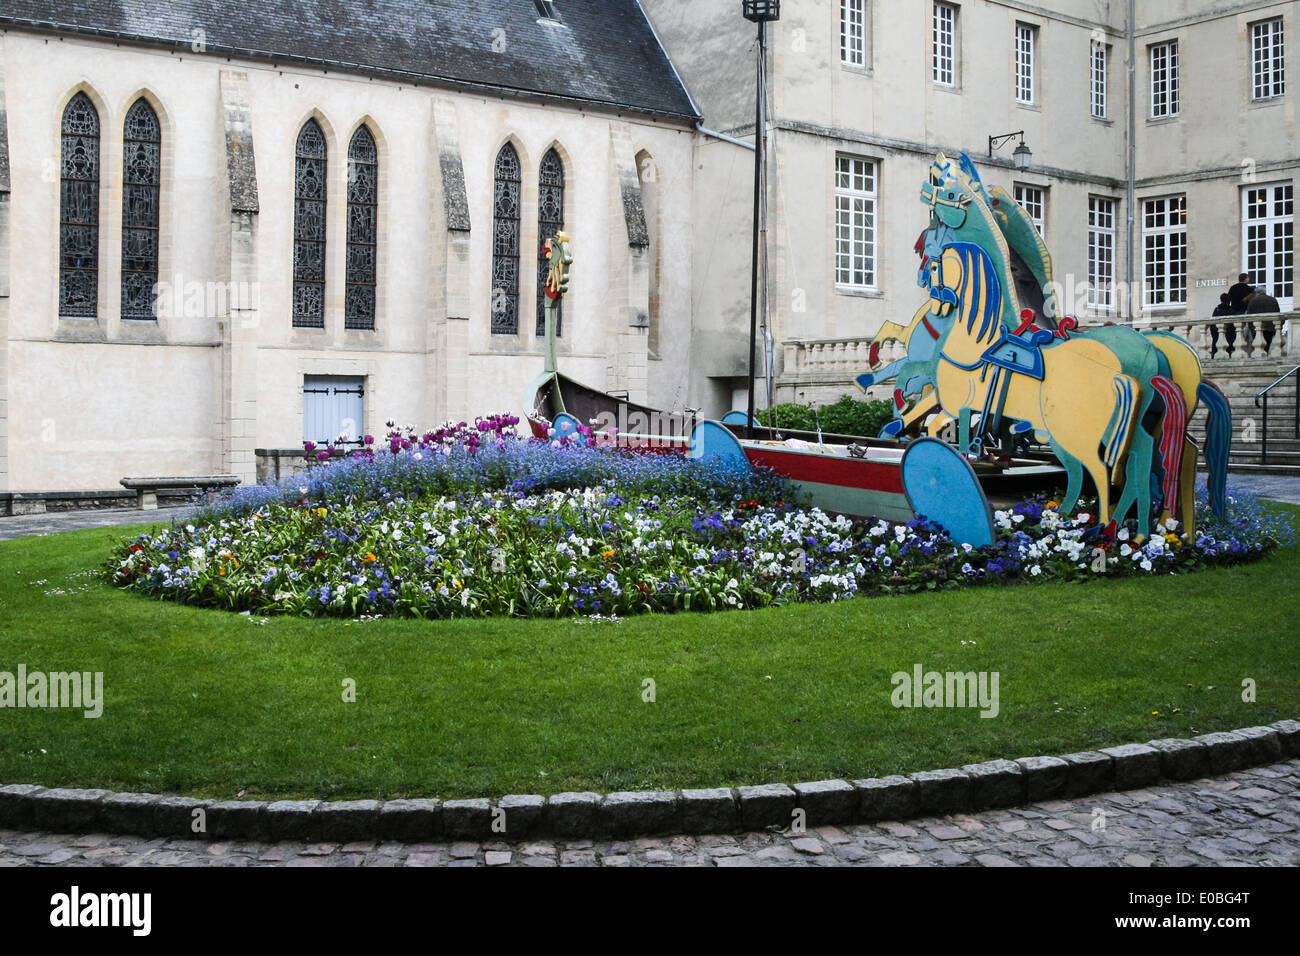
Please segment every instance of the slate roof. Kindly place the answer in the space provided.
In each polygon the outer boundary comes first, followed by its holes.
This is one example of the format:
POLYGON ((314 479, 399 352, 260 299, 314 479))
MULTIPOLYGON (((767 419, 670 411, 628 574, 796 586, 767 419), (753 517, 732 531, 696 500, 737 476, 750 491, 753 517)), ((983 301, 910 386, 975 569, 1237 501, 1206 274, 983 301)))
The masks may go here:
POLYGON ((694 123, 697 113, 636 0, 553 0, 562 25, 541 22, 534 0, 146 0, 0 0, 0 25, 95 35, 189 49, 201 29, 207 52, 267 59, 295 59, 330 68, 465 88, 557 97, 589 106, 631 110, 694 123))

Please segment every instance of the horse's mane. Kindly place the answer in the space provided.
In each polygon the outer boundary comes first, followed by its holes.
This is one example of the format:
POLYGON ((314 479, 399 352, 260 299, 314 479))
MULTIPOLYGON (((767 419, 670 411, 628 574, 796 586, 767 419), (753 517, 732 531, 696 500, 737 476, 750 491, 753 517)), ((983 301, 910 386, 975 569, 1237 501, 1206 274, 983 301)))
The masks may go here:
POLYGON ((1000 320, 1002 308, 1002 292, 1001 283, 990 257, 982 247, 972 242, 955 242, 948 247, 962 257, 962 283, 958 293, 960 299, 968 288, 972 288, 971 305, 978 302, 981 289, 988 289, 978 334, 974 330, 977 311, 973 308, 967 318, 967 332, 975 337, 978 343, 996 340, 1000 332, 1000 320))

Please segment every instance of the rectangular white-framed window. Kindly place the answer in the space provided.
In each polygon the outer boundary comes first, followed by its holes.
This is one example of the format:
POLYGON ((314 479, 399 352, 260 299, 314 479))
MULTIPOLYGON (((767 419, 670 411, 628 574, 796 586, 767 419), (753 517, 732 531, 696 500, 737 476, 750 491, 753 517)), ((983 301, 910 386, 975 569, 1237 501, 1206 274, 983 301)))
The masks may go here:
POLYGON ((1090 51, 1090 115, 1096 119, 1106 119, 1108 110, 1107 97, 1108 66, 1109 58, 1109 45, 1093 39, 1090 51))
POLYGON ((860 69, 867 67, 866 44, 866 30, 867 0, 840 0, 840 52, 842 65, 860 69))
POLYGON ((845 289, 874 291, 876 287, 876 241, 877 165, 875 161, 859 156, 837 155, 835 190, 836 286, 845 289))
POLYGON ((933 10, 933 54, 932 75, 934 83, 945 86, 957 86, 957 69, 956 56, 958 7, 954 4, 943 2, 935 2, 933 10))
POLYGON ((1178 45, 1176 39, 1150 46, 1150 118, 1159 118, 1176 116, 1179 112, 1178 65, 1178 45))
POLYGON ((1088 203, 1088 305, 1094 309, 1109 310, 1114 308, 1114 273, 1116 234, 1116 199, 1089 195, 1088 203))
POLYGON ((1046 192, 1045 188, 1017 183, 1014 186, 1014 197, 1016 201, 1028 215, 1040 236, 1044 235, 1046 203, 1046 192))
POLYGON ((323 446, 328 444, 343 445, 360 444, 364 433, 364 376, 305 375, 303 386, 303 439, 323 446))
POLYGON ((1278 300, 1279 309, 1290 312, 1294 303, 1294 222, 1293 183, 1286 182, 1247 186, 1242 189, 1242 241, 1243 259, 1242 270, 1248 274, 1248 283, 1264 290, 1278 300))
POLYGON ((1035 52, 1037 28, 1029 24, 1017 23, 1015 29, 1015 78, 1016 102, 1023 104, 1033 104, 1035 95, 1035 52))
POLYGON ((1277 17, 1250 25, 1252 68, 1252 99, 1259 100, 1282 95, 1285 90, 1283 31, 1283 18, 1277 17))
POLYGON ((1143 200, 1144 285, 1143 290, 1143 304, 1147 309, 1185 304, 1187 283, 1187 219, 1185 195, 1143 200))

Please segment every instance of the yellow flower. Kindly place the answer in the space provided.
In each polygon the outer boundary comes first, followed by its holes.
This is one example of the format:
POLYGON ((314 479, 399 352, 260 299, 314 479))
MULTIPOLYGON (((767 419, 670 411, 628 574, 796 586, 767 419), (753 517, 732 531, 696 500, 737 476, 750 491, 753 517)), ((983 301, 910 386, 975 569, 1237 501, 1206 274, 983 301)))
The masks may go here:
POLYGON ((607 560, 611 559, 615 554, 615 550, 611 549, 603 552, 604 558, 607 560))
POLYGON ((1152 715, 1154 716, 1159 715, 1160 712, 1158 711, 1152 711, 1152 715))
POLYGON ((1171 533, 1164 536, 1167 543, 1173 546, 1176 546, 1180 544, 1180 538, 1176 535, 1171 533))
POLYGON ((454 586, 458 589, 460 589, 463 587, 460 581, 458 580, 454 580, 453 582, 454 586))
POLYGON ((321 507, 316 510, 317 516, 322 518, 326 516, 327 512, 327 508, 321 507))
POLYGON ((373 553, 367 552, 365 555, 363 560, 365 564, 372 564, 377 561, 377 557, 373 553))
POLYGON ((1171 713, 1179 713, 1181 712, 1181 708, 1174 708, 1171 713))

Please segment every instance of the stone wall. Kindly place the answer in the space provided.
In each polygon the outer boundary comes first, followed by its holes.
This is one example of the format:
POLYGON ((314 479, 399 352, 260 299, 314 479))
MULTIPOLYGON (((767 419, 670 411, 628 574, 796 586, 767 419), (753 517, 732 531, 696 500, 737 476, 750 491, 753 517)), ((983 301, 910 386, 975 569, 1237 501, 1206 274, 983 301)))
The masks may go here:
MULTIPOLYGON (((597 388, 627 388, 651 403, 668 404, 686 391, 690 352, 693 130, 663 121, 316 70, 66 37, 59 40, 10 30, 0 47, 0 70, 8 85, 8 127, 26 143, 58 144, 62 108, 76 91, 85 91, 100 112, 101 160, 99 309, 93 321, 58 316, 59 178, 45 147, 12 156, 11 256, 1 256, 0 344, 0 487, 37 490, 106 487, 128 474, 235 473, 248 482, 258 475, 257 448, 298 448, 303 438, 302 387, 304 374, 365 377, 365 432, 382 433, 385 420, 425 427, 502 411, 524 413, 527 386, 542 369, 543 342, 534 329, 538 235, 538 163, 553 146, 565 165, 565 220, 575 257, 558 360, 564 372, 597 388), (162 308, 157 323, 121 320, 122 118, 141 94, 156 108, 163 135, 160 272, 162 308), (325 330, 295 329, 291 326, 295 149, 298 131, 309 117, 321 124, 328 146, 325 330), (348 143, 363 122, 379 147, 378 299, 374 332, 344 329, 348 143), (522 162, 519 333, 510 337, 490 334, 494 158, 505 141, 514 143, 522 162), (665 360, 650 368, 646 360, 647 276, 635 253, 645 245, 645 224, 629 233, 628 216, 638 189, 634 158, 640 151, 652 156, 662 177, 659 218, 669 243, 657 293, 665 360), (21 458, 5 457, 6 441, 34 450, 21 458), (13 310, 3 281, 12 275, 13 310)), ((0 252, 9 204, 0 199, 0 252)))

